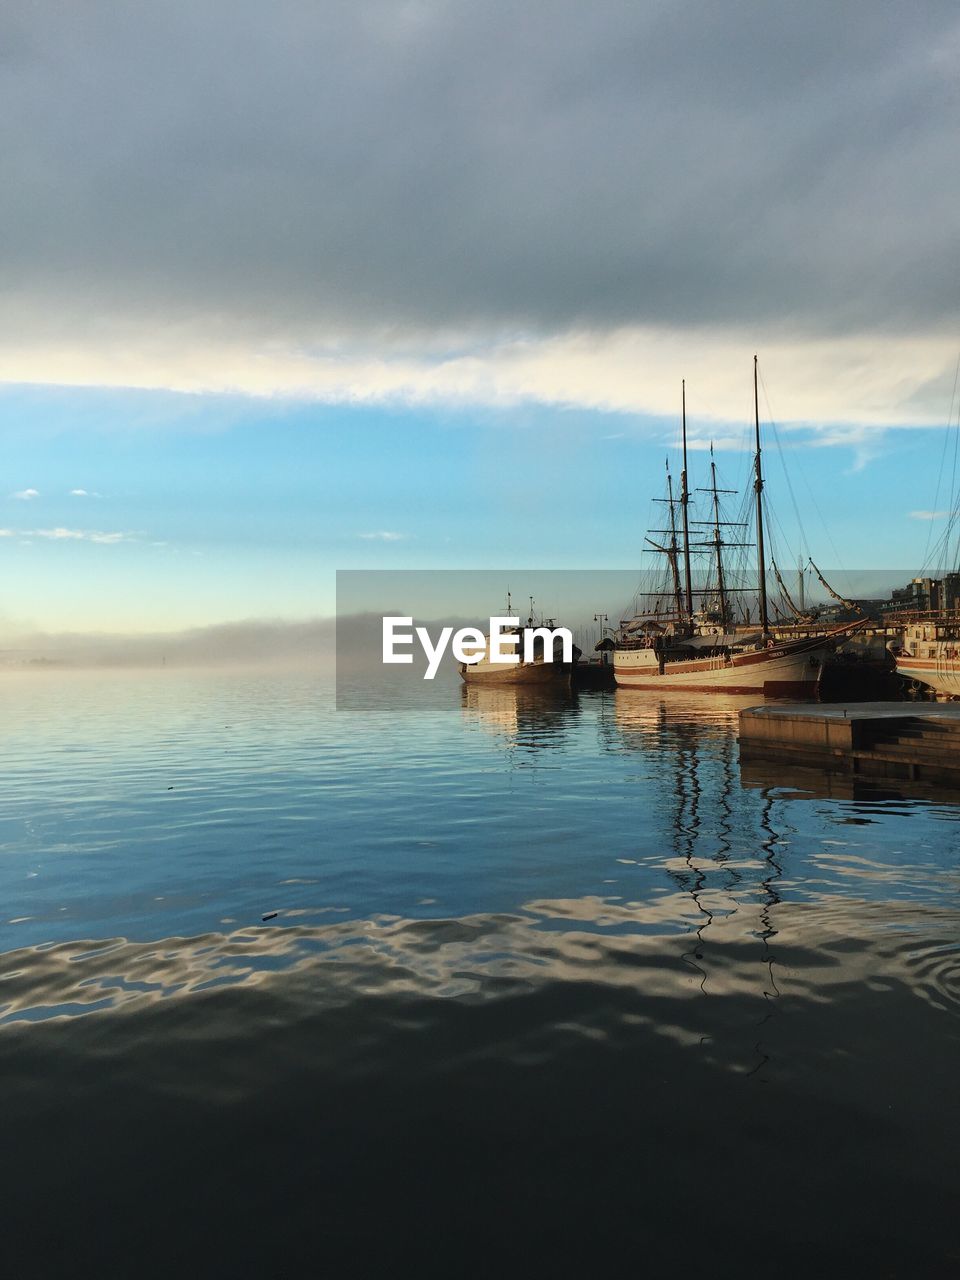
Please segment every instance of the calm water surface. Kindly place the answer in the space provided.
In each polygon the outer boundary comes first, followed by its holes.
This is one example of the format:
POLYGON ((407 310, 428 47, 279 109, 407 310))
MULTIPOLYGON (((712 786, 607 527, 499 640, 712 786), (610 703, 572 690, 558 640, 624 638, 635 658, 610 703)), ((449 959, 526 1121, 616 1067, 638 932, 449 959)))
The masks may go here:
POLYGON ((349 710, 335 711, 332 688, 317 675, 162 672, 4 675, 0 817, 0 1042, 6 1151, 0 1189, 12 1275, 367 1274, 405 1266, 424 1274, 591 1273, 611 1264, 732 1274, 960 1275, 957 1094, 960 997, 960 810, 942 796, 855 793, 845 781, 739 765, 735 713, 752 700, 663 698, 625 691, 556 698, 438 684, 388 704, 358 689, 349 710))

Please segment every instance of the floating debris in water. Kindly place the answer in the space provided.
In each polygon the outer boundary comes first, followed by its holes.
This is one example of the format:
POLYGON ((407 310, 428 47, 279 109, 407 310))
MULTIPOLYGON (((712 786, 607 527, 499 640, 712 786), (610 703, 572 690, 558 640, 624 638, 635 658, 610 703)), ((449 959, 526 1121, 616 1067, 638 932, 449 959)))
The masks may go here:
POLYGON ((262 915, 262 921, 266 922, 267 921, 277 917, 279 913, 277 911, 273 911, 262 915))

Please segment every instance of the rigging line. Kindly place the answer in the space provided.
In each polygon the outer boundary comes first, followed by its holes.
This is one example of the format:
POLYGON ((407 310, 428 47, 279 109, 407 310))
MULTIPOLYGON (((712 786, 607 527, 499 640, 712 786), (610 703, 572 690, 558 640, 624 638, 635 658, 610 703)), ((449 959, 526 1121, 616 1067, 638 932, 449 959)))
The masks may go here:
POLYGON ((938 541, 934 549, 938 557, 935 563, 931 552, 931 566, 936 567, 949 567, 952 561, 950 543, 958 524, 958 513, 956 505, 958 501, 956 482, 958 459, 958 445, 960 445, 960 422, 957 431, 948 431, 947 436, 952 438, 953 447, 947 517, 946 525, 942 539, 938 541))
POLYGON ((855 611, 858 615, 863 616, 863 609, 852 600, 850 600, 839 594, 827 581, 815 563, 810 558, 809 565, 814 571, 820 582, 831 596, 846 607, 855 611))
MULTIPOLYGON (((775 562, 780 556, 781 545, 789 550, 791 541, 784 526, 779 517, 775 503, 766 503, 764 513, 770 559, 775 562), (778 539, 778 533, 782 543, 778 539)), ((782 454, 782 447, 771 416, 769 420, 774 427, 774 435, 793 505, 802 544, 807 542, 789 476, 782 454)), ((771 409, 767 400, 768 414, 771 409)))
MULTIPOLYGON (((754 449, 751 442, 753 429, 753 402, 751 394, 749 401, 749 413, 744 412, 740 435, 736 434, 736 419, 728 419, 723 415, 718 416, 710 406, 701 407, 705 402, 698 401, 696 390, 692 391, 687 387, 688 425, 690 418, 699 416, 702 421, 711 420, 715 426, 719 421, 730 425, 725 441, 729 447, 721 447, 719 451, 734 453, 739 460, 733 487, 739 492, 749 491, 749 497, 753 498, 752 479, 754 449)), ((702 434, 688 441, 688 448, 699 453, 706 452, 706 439, 702 434)), ((691 485, 691 505, 695 486, 691 485)))
MULTIPOLYGON (((941 568, 948 565, 951 561, 950 548, 950 541, 957 526, 958 514, 956 508, 957 499, 956 482, 960 429, 956 432, 947 432, 947 440, 952 436, 953 446, 949 495, 949 507, 942 545, 938 542, 935 549, 938 553, 938 558, 934 566, 941 568)), ((953 399, 951 399, 951 422, 952 418, 953 399)))
POLYGON ((772 554, 775 559, 779 549, 774 536, 774 525, 782 540, 785 548, 789 550, 790 542, 785 529, 775 509, 771 503, 766 510, 767 522, 772 554))
MULTIPOLYGON (((769 423, 773 436, 797 525, 800 554, 810 555, 810 543, 802 518, 786 457, 785 450, 770 401, 768 392, 761 370, 760 377, 769 423)), ((789 547, 789 541, 784 534, 789 547)))
POLYGON ((797 524, 800 546, 796 549, 802 554, 809 555, 809 543, 787 464, 784 448, 777 425, 771 414, 770 425, 780 461, 797 524))
MULTIPOLYGON (((947 450, 951 435, 951 430, 958 383, 960 376, 960 353, 958 353, 947 425, 947 429, 944 434, 935 495, 933 506, 933 511, 937 510, 942 483, 947 450)), ((928 566, 927 561, 933 530, 933 520, 931 520, 921 563, 921 576, 928 566)), ((953 493, 950 497, 950 505, 953 509, 953 493)))
MULTIPOLYGON (((811 502, 835 557, 839 568, 844 572, 846 572, 839 553, 834 543, 828 527, 803 467, 798 456, 796 460, 796 466, 810 496, 811 502)), ((772 417, 767 390, 761 370, 760 375, 760 383, 763 388, 765 402, 772 417)))
POLYGON ((929 557, 929 567, 935 569, 937 565, 942 566, 949 564, 949 544, 954 530, 954 520, 951 518, 935 543, 929 557))
MULTIPOLYGON (((948 530, 952 530, 958 524, 956 506, 958 497, 956 487, 956 481, 958 454, 958 446, 960 446, 960 422, 958 422, 958 430, 954 434, 954 449, 951 476, 950 499, 950 514, 948 518, 948 530)), ((949 555, 949 544, 945 549, 945 568, 951 563, 956 563, 957 555, 960 555, 960 540, 958 540, 957 552, 951 561, 949 555)), ((951 422, 953 414, 954 397, 951 398, 951 422)), ((958 370, 960 370, 960 356, 958 356, 958 370)), ((956 393, 956 379, 955 377, 954 396, 956 393)))

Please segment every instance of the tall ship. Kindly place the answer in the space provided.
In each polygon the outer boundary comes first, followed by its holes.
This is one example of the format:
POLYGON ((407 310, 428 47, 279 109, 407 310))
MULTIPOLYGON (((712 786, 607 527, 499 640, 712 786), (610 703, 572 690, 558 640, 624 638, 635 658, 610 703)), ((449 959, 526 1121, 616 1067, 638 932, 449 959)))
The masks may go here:
POLYGON ((718 488, 716 463, 711 450, 709 497, 711 520, 691 521, 688 481, 685 383, 682 392, 682 467, 679 496, 675 497, 668 469, 667 480, 668 527, 654 531, 662 540, 647 539, 653 549, 664 557, 668 568, 667 581, 655 595, 656 607, 620 624, 613 656, 615 683, 626 688, 803 697, 816 697, 825 663, 840 640, 863 623, 855 622, 829 630, 810 629, 796 639, 770 626, 764 543, 764 488, 760 431, 757 357, 754 361, 755 448, 753 468, 753 514, 755 522, 757 574, 755 615, 746 603, 747 590, 732 583, 726 561, 731 550, 753 544, 731 540, 727 528, 745 528, 749 522, 721 520, 721 495, 734 491, 718 488), (706 555, 709 565, 704 586, 693 589, 692 557, 706 555))

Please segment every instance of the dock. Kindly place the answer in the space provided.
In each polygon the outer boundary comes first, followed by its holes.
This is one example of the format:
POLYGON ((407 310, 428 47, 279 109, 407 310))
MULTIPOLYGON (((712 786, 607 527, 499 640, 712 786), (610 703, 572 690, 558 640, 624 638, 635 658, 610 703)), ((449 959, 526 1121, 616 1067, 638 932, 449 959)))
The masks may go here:
POLYGON ((960 703, 869 702, 848 704, 769 704, 743 710, 739 717, 741 759, 745 761, 781 761, 791 765, 858 777, 930 783, 960 787, 960 703))

